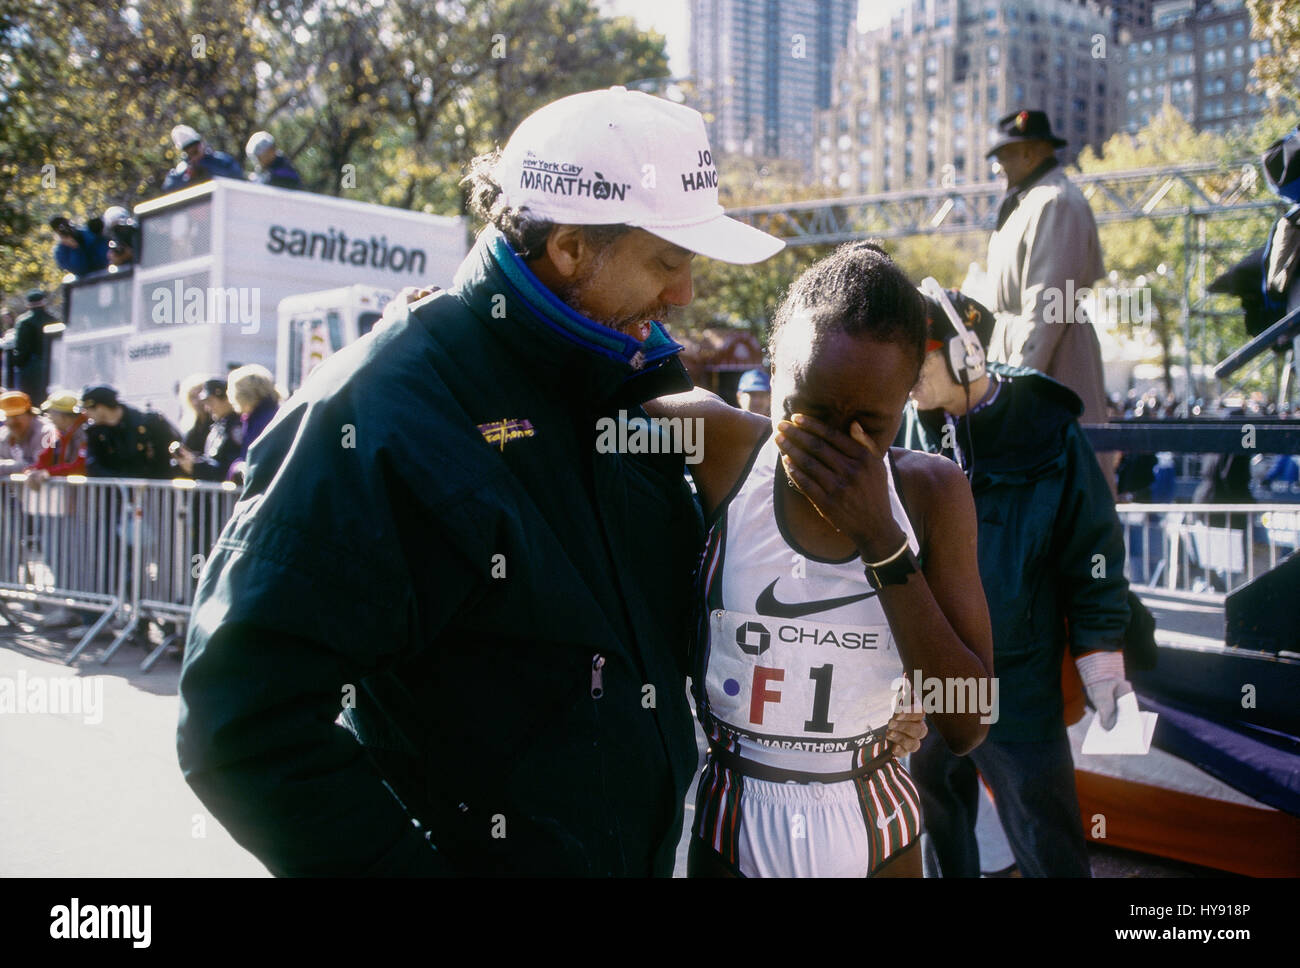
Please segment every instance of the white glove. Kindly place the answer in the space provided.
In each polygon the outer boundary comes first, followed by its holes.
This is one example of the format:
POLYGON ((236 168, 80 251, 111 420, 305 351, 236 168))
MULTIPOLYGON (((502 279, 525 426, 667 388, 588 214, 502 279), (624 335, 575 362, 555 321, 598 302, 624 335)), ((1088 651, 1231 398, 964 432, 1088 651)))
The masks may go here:
POLYGON ((1133 691, 1131 684, 1126 680, 1122 651, 1108 652, 1092 652, 1076 658, 1075 663, 1084 686, 1090 704, 1095 708, 1102 727, 1108 730, 1114 727, 1117 716, 1117 701, 1120 696, 1133 691))

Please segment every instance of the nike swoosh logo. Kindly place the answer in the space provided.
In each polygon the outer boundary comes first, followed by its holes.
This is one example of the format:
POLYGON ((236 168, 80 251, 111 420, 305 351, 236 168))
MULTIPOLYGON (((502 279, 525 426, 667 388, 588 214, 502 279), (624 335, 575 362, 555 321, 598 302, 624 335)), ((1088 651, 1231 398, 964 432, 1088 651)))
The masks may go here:
POLYGON ((774 590, 779 579, 774 581, 762 591, 756 602, 755 609, 757 614, 767 616, 793 619, 820 612, 829 610, 864 600, 875 595, 875 590, 861 594, 817 601, 794 603, 782 603, 775 598, 774 590))
POLYGON ((894 812, 887 817, 878 817, 876 820, 876 824, 879 829, 884 829, 899 815, 899 808, 895 808, 894 812))

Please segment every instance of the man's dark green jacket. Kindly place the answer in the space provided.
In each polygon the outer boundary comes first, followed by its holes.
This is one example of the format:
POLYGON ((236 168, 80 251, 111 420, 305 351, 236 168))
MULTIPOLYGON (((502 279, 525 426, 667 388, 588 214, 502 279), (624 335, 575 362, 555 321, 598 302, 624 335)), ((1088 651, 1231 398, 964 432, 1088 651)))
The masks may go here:
POLYGON ((922 449, 952 455, 953 440, 967 458, 978 519, 978 561, 993 631, 994 673, 999 683, 999 718, 990 726, 989 739, 1000 742, 1046 740, 1059 733, 1064 714, 1060 681, 1064 647, 1076 657, 1092 651, 1121 651, 1129 617, 1122 531, 1110 490, 1091 447, 1076 419, 1083 406, 1072 390, 1033 370, 989 363, 989 373, 1002 378, 991 401, 954 423, 954 432, 944 433, 943 413, 933 411, 919 415, 922 449))
POLYGON ((671 875, 697 749, 685 691, 685 649, 691 622, 691 574, 702 538, 699 516, 685 481, 683 456, 599 452, 598 420, 643 415, 639 402, 691 386, 672 343, 659 328, 645 345, 586 320, 558 302, 490 229, 462 265, 452 289, 416 304, 405 317, 326 360, 251 448, 246 490, 201 575, 180 683, 179 758, 189 785, 235 837, 278 875, 423 874, 671 875))

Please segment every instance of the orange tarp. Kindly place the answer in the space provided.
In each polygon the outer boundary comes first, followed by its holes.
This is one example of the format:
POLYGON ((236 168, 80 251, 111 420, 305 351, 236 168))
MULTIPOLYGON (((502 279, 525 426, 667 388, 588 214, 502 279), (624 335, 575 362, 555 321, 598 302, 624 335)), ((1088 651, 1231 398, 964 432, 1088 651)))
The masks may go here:
POLYGON ((1085 834, 1098 842, 1254 877, 1300 877, 1300 818, 1281 811, 1257 808, 1077 770, 1075 776, 1085 834), (1096 813, 1105 816, 1105 839, 1091 837, 1096 813))

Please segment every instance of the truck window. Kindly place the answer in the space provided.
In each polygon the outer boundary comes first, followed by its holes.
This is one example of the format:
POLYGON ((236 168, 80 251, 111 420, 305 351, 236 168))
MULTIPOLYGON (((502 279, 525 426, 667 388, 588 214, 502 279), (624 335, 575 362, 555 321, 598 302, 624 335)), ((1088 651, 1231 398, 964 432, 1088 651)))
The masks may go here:
POLYGON ((107 275, 99 275, 85 281, 67 286, 67 334, 74 334, 132 324, 132 273, 128 271, 107 275))
POLYGON ((212 253, 212 199, 205 197, 183 205, 149 214, 142 222, 141 231, 140 264, 144 269, 160 266, 212 253))
POLYGON ((328 329, 329 349, 327 355, 336 352, 344 346, 344 338, 341 315, 337 310, 332 309, 327 312, 326 320, 328 329))

